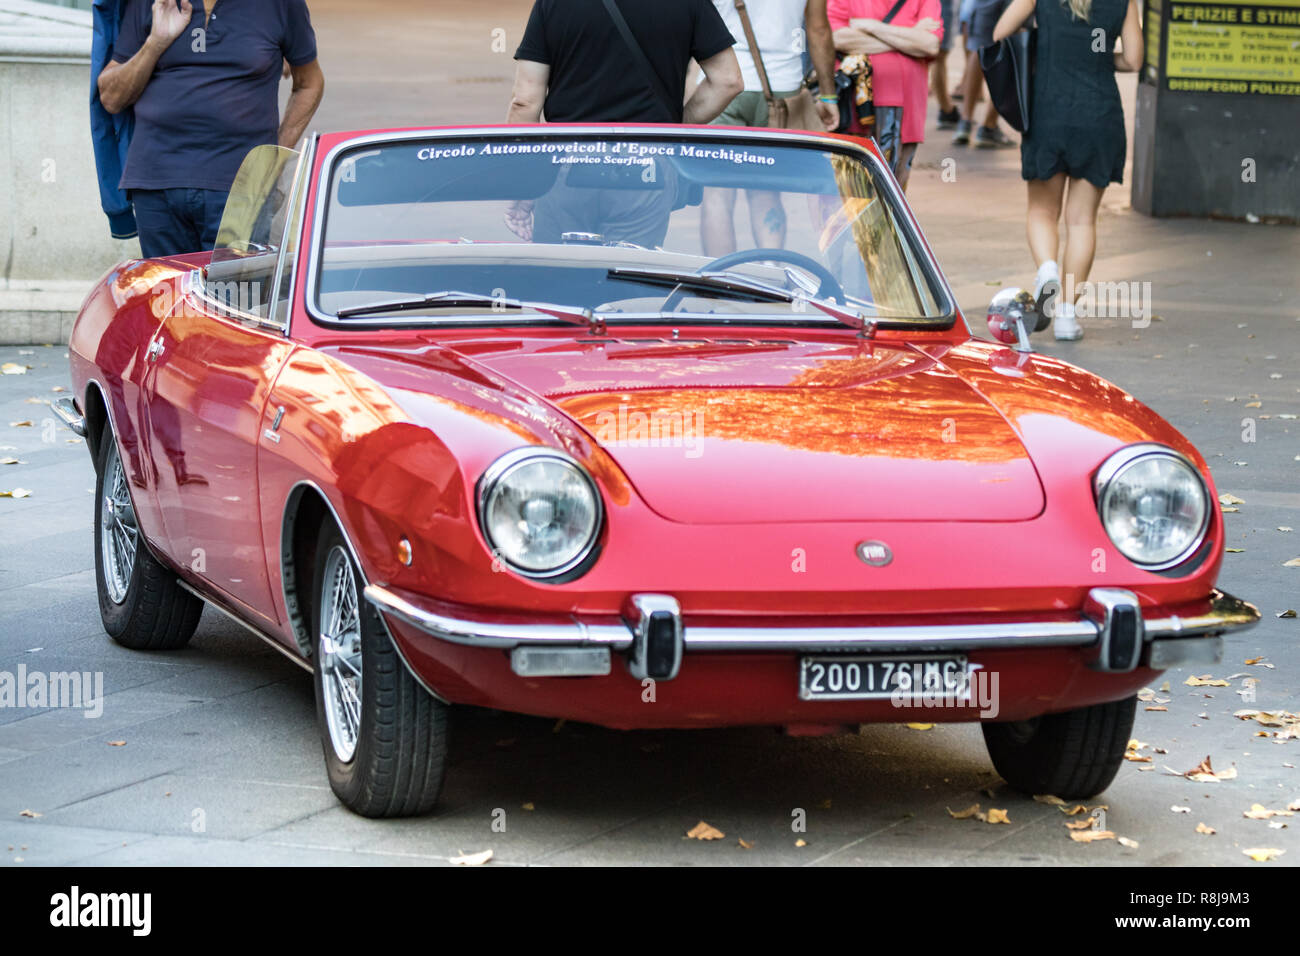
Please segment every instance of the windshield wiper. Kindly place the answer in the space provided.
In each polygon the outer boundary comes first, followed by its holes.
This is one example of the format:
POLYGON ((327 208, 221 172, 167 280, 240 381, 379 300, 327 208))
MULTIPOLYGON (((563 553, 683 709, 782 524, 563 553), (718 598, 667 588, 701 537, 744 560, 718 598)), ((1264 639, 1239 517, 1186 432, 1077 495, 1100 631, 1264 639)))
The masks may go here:
POLYGON ((636 281, 675 287, 683 287, 708 291, 720 291, 746 295, 766 301, 793 303, 795 297, 788 291, 766 283, 731 273, 717 272, 700 273, 692 271, 664 269, 649 269, 616 267, 608 270, 607 276, 612 279, 624 281, 636 281))
POLYGON ((764 301, 794 304, 803 302, 870 338, 875 334, 876 322, 856 310, 832 300, 816 298, 804 292, 792 292, 758 280, 727 272, 697 272, 664 269, 612 268, 607 272, 608 278, 624 281, 637 281, 707 291, 714 291, 755 298, 764 301))
POLYGON ((574 324, 586 325, 597 331, 603 328, 603 319, 596 317, 592 309, 579 307, 454 291, 444 291, 410 298, 385 301, 339 309, 335 315, 341 319, 362 315, 373 315, 430 309, 475 308, 487 308, 496 310, 533 311, 574 324))

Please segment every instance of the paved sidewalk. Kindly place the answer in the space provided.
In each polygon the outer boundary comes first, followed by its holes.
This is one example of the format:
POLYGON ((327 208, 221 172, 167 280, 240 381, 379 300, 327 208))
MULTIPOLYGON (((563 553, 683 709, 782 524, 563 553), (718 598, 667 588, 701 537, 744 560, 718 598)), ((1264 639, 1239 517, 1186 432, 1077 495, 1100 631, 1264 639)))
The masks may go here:
MULTIPOLYGON (((28 499, 0 498, 0 669, 103 671, 107 701, 99 720, 71 711, 0 709, 0 863, 136 864, 439 863, 460 852, 493 848, 499 864, 621 864, 1248 865, 1243 847, 1288 849, 1277 866, 1300 863, 1300 814, 1284 830, 1241 816, 1255 802, 1277 809, 1300 797, 1300 742, 1255 738, 1257 726, 1233 719, 1245 675, 1258 678, 1256 708, 1300 710, 1300 620, 1275 616, 1300 604, 1300 569, 1281 566, 1299 550, 1300 512, 1300 230, 1219 222, 1149 220, 1129 210, 1126 187, 1105 197, 1095 280, 1150 283, 1152 322, 1144 329, 1123 318, 1092 321, 1081 343, 1037 345, 1115 380, 1174 422, 1210 459, 1219 488, 1245 500, 1227 517, 1230 539, 1221 585, 1262 607, 1262 625, 1229 641, 1226 661, 1194 672, 1232 678, 1230 687, 1187 687, 1188 671, 1171 672, 1168 711, 1139 713, 1135 735, 1161 752, 1150 765, 1127 763, 1105 797, 1108 827, 1140 845, 1071 843, 1058 810, 1009 793, 994 776, 976 726, 874 726, 857 736, 794 740, 767 730, 623 733, 479 711, 458 712, 448 782, 440 813, 423 820, 372 823, 339 807, 326 785, 309 677, 209 609, 189 650, 171 654, 136 654, 113 645, 102 633, 94 591, 91 526, 92 472, 84 444, 71 444, 42 404, 68 383, 64 348, 0 348, 0 361, 33 366, 26 375, 0 376, 0 455, 24 462, 0 467, 0 490, 31 489, 28 499), (1236 780, 1200 785, 1162 772, 1190 769, 1208 754, 1217 769, 1238 768, 1236 780), (1011 824, 996 827, 947 815, 975 803, 1008 810, 1011 824), (727 834, 716 844, 684 840, 685 831, 703 819, 727 834), (794 811, 806 811, 807 833, 790 830, 794 811), (1255 442, 1243 442, 1244 420, 1253 420, 1255 442), (1195 832, 1201 821, 1218 830, 1212 837, 1195 832)), ((528 3, 512 0, 491 11, 463 0, 438 3, 439 17, 391 26, 382 15, 412 6, 392 0, 312 0, 329 87, 321 128, 428 122, 494 121, 504 114, 513 51, 528 3), (491 53, 492 28, 507 30, 508 53, 491 53)), ((982 336, 982 307, 999 286, 1030 281, 1017 151, 954 150, 932 130, 913 177, 910 201, 960 301, 982 336), (944 159, 955 159, 956 180, 943 181, 944 159)))

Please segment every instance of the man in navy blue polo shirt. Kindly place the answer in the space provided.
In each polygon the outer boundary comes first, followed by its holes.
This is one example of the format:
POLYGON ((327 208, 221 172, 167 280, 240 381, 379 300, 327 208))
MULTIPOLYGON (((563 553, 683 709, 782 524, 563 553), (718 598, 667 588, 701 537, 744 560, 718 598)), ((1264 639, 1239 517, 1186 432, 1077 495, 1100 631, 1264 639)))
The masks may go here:
POLYGON ((133 201, 143 255, 151 257, 212 249, 226 199, 242 160, 256 146, 268 144, 296 147, 319 103, 325 86, 305 0, 128 0, 111 62, 98 75, 100 102, 112 114, 133 106, 135 127, 120 185, 133 201), (278 83, 286 60, 293 76, 293 88, 282 121, 278 109, 278 83))

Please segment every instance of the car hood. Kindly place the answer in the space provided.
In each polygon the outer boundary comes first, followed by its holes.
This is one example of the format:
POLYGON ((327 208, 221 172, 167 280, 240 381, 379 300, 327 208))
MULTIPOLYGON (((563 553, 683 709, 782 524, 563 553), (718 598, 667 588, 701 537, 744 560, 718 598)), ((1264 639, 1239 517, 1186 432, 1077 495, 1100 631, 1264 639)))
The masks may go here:
POLYGON ((630 339, 611 336, 555 342, 484 340, 459 342, 449 347, 499 380, 505 379, 563 412, 614 458, 647 504, 666 519, 695 523, 915 520, 1021 521, 1039 516, 1046 504, 1042 484, 1020 436, 988 401, 938 360, 903 343, 870 342, 834 337, 805 339, 697 338, 630 339))

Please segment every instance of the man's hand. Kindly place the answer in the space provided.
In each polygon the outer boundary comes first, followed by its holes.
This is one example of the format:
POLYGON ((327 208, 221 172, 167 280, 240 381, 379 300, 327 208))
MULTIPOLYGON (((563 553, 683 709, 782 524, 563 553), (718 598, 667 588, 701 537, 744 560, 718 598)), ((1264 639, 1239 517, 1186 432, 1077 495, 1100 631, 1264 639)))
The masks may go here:
POLYGON ((149 41, 157 44, 161 49, 165 49, 185 32, 192 18, 193 8, 191 0, 154 0, 152 8, 152 26, 149 41))
POLYGON ((832 103, 816 99, 815 104, 818 116, 827 132, 833 132, 839 124, 840 116, 839 108, 837 103, 832 103))
POLYGON ((505 223, 511 232, 527 243, 532 241, 533 229, 533 213, 535 202, 528 200, 518 200, 511 203, 505 214, 505 223))
POLYGON ((915 23, 914 28, 933 33, 932 32, 941 26, 941 22, 931 18, 925 18, 915 23))

